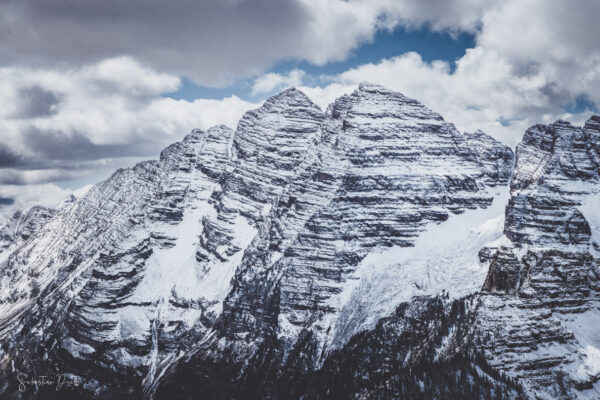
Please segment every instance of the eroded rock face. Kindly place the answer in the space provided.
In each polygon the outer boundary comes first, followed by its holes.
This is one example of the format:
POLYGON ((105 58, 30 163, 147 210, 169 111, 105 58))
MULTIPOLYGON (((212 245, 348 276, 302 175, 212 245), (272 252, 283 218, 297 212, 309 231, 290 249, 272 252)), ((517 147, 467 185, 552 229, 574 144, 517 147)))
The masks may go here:
POLYGON ((478 312, 480 334, 490 338, 482 344, 491 365, 511 376, 521 378, 530 395, 553 398, 598 397, 600 372, 596 367, 600 340, 596 327, 600 326, 600 273, 598 253, 600 206, 600 171, 598 167, 599 117, 593 117, 580 129, 561 120, 548 126, 537 125, 530 128, 517 148, 515 170, 511 184, 511 197, 506 208, 505 239, 495 251, 487 250, 490 267, 484 290, 478 312))
MULTIPOLYGON (((222 126, 192 133, 163 151, 159 159, 118 171, 83 197, 38 220, 24 237, 11 225, 2 229, 12 246, 0 264, 0 332, 2 336, 3 396, 19 395, 14 371, 63 372, 87 384, 65 388, 60 396, 195 398, 200 394, 209 398, 282 398, 291 393, 297 398, 362 397, 480 398, 532 396, 582 396, 595 390, 594 352, 597 335, 581 330, 582 323, 597 318, 597 205, 599 118, 593 118, 581 129, 563 123, 531 127, 517 150, 514 175, 512 151, 482 132, 460 134, 452 124, 414 100, 380 86, 364 83, 354 93, 339 98, 324 113, 300 91, 291 88, 267 100, 263 106, 244 115, 235 132, 222 126), (19 297, 9 296, 17 286, 19 297)), ((42 389, 30 394, 48 398, 58 394, 42 389)))
POLYGON ((195 131, 161 153, 160 161, 143 162, 130 169, 119 170, 110 179, 93 187, 87 195, 62 208, 32 237, 27 240, 2 263, 3 313, 4 356, 13 359, 10 370, 3 370, 7 376, 4 390, 10 393, 15 390, 12 370, 70 374, 88 382, 85 392, 104 391, 109 393, 139 389, 143 378, 151 375, 159 363, 197 339, 214 320, 215 314, 210 308, 216 301, 196 292, 196 284, 203 271, 196 268, 194 257, 202 227, 202 217, 209 207, 209 200, 228 161, 233 133, 228 127, 221 126, 205 131, 195 131), (7 301, 7 295, 18 285, 25 286, 19 301, 7 301))
POLYGON ((40 230, 43 225, 56 214, 56 210, 39 206, 35 206, 24 212, 20 210, 15 212, 9 220, 5 224, 0 227, 0 258, 2 253, 14 250, 14 248, 31 237, 40 230))
MULTIPOLYGON (((416 246, 416 239, 426 230, 458 215, 489 208, 508 181, 512 164, 512 151, 482 133, 464 136, 442 118, 417 102, 378 86, 365 84, 352 94, 339 99, 329 107, 311 148, 290 183, 264 215, 254 223, 259 233, 245 252, 235 275, 233 289, 227 297, 211 337, 201 343, 167 373, 168 379, 158 392, 158 397, 167 396, 178 386, 182 397, 200 392, 207 396, 234 396, 241 389, 245 396, 261 398, 277 388, 272 387, 283 376, 300 376, 320 367, 332 351, 343 348, 352 336, 364 329, 372 329, 380 318, 393 312, 405 300, 397 291, 414 285, 394 273, 395 265, 382 265, 382 275, 375 280, 361 277, 376 268, 367 256, 403 251, 416 246), (376 291, 388 287, 385 297, 376 291), (248 384, 235 386, 240 379, 248 384), (263 380, 269 389, 259 386, 263 380)), ((447 271, 434 271, 429 264, 423 265, 417 285, 424 294, 436 294, 454 281, 451 276, 465 265, 447 260, 447 271), (444 273, 450 278, 441 285, 435 285, 444 273)), ((457 285, 455 293, 475 282, 475 290, 483 283, 484 275, 476 273, 457 285)), ((420 256, 405 261, 403 267, 419 269, 415 264, 420 256)), ((479 248, 469 251, 474 261, 479 248)))

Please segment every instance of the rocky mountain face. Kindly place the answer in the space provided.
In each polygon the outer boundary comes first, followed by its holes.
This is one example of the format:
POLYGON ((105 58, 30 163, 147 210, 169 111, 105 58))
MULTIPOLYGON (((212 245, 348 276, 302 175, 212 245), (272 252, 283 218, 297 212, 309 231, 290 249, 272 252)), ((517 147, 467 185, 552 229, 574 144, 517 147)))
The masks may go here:
POLYGON ((224 126, 194 132, 162 151, 159 159, 116 172, 111 178, 55 210, 37 208, 14 216, 0 231, 0 315, 2 396, 19 398, 473 398, 592 398, 600 394, 600 346, 598 301, 600 118, 594 117, 581 129, 562 122, 529 128, 514 157, 511 150, 482 132, 464 133, 418 102, 377 85, 362 83, 354 93, 339 98, 324 112, 299 90, 289 88, 243 116, 235 132, 224 126), (31 379, 44 375, 69 381, 57 391, 52 385, 21 385, 17 375, 31 379))
POLYGON ((553 398, 597 398, 600 394, 600 307, 600 265, 599 261, 600 249, 600 117, 594 116, 581 129, 561 120, 548 126, 537 125, 528 129, 516 151, 516 165, 511 184, 511 197, 507 205, 503 239, 483 251, 482 257, 490 266, 477 313, 477 335, 485 338, 480 346, 493 367, 510 376, 521 377, 523 385, 535 396, 553 398))
POLYGON ((31 237, 50 219, 56 214, 56 210, 39 206, 35 206, 24 212, 20 210, 14 213, 12 217, 0 228, 0 254, 8 254, 14 248, 31 237))

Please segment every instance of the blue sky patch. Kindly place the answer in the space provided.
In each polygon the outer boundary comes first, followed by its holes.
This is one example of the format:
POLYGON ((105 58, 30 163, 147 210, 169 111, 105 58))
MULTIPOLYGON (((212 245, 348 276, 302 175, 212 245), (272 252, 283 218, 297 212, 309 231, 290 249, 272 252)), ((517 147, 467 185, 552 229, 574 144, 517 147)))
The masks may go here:
MULTIPOLYGON (((344 61, 328 63, 322 66, 318 66, 306 61, 290 60, 280 62, 264 73, 273 72, 283 74, 294 69, 306 71, 305 84, 309 86, 320 83, 319 77, 325 75, 335 75, 367 63, 377 63, 383 59, 395 57, 411 51, 418 52, 424 61, 429 62, 439 60, 449 62, 452 73, 456 68, 455 61, 461 58, 465 53, 467 49, 475 47, 475 36, 467 33, 452 34, 431 31, 426 28, 408 29, 400 27, 392 31, 378 31, 372 41, 358 48, 344 61)), ((265 94, 255 96, 251 94, 253 79, 246 79, 240 80, 225 88, 210 87, 196 84, 189 79, 184 78, 180 89, 172 93, 165 94, 166 97, 191 101, 198 98, 221 99, 235 95, 246 101, 260 101, 265 98, 265 94)))
POLYGON ((591 111, 592 112, 597 113, 599 112, 593 101, 587 95, 583 94, 577 96, 573 102, 564 106, 565 111, 569 113, 574 114, 591 111))

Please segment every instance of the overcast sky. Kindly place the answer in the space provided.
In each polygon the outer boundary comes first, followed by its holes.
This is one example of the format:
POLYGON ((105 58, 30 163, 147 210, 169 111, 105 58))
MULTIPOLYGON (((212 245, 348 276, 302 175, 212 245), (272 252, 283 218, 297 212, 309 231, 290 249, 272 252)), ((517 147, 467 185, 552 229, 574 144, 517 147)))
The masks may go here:
POLYGON ((108 177, 114 169, 156 156, 163 147, 180 139, 193 128, 206 128, 220 122, 235 128, 236 122, 246 110, 257 107, 265 98, 289 86, 298 86, 323 108, 341 94, 351 91, 363 80, 382 84, 419 100, 457 125, 461 131, 483 130, 514 147, 527 127, 535 123, 548 123, 560 118, 581 124, 600 106, 600 0, 525 0, 348 0, 210 0, 198 1, 118 0, 96 1, 64 0, 0 0, 0 222, 16 209, 38 203, 53 207, 71 192, 108 177))

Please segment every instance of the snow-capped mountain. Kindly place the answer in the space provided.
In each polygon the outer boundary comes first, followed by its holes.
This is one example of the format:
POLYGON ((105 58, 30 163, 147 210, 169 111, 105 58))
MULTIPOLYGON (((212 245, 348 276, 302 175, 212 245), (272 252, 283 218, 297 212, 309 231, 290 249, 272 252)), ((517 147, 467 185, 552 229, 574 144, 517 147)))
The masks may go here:
POLYGON ((483 132, 463 133, 417 101, 377 85, 362 83, 354 93, 339 98, 324 112, 299 90, 289 88, 243 116, 235 132, 224 126, 194 131, 162 152, 159 159, 119 171, 78 199, 71 199, 55 210, 37 208, 15 215, 0 231, 0 315, 2 395, 10 397, 191 398, 588 398, 600 396, 600 312, 598 308, 600 236, 600 118, 592 117, 582 129, 563 122, 529 128, 515 153, 483 132), (68 377, 70 383, 60 389, 32 385, 22 392, 16 375, 68 377))
POLYGON ((532 395, 550 398, 600 398, 600 392, 600 263, 600 117, 594 116, 581 129, 561 120, 548 126, 539 125, 529 128, 517 148, 515 169, 511 183, 511 196, 507 206, 503 237, 492 246, 484 249, 481 257, 491 266, 479 301, 477 335, 484 337, 481 346, 493 367, 511 376, 518 377, 532 395))

